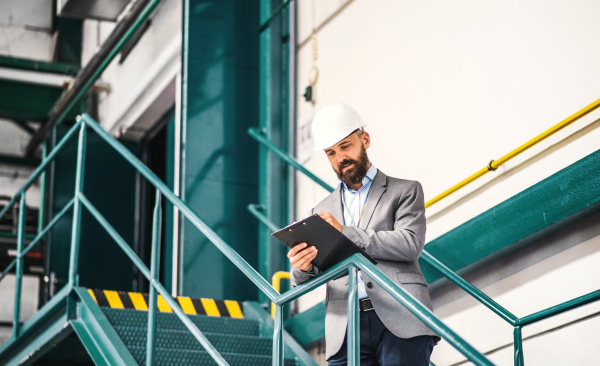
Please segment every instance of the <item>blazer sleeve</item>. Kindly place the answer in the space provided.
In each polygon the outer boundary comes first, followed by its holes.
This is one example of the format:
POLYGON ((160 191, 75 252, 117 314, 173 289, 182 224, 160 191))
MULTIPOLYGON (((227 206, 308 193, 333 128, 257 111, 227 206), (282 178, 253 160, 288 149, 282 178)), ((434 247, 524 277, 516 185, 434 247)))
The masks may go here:
POLYGON ((399 197, 394 214, 394 229, 390 231, 381 231, 367 230, 350 226, 343 226, 342 233, 359 246, 375 259, 412 262, 418 260, 423 249, 425 240, 426 224, 423 189, 420 183, 415 181, 410 181, 405 187, 399 197))

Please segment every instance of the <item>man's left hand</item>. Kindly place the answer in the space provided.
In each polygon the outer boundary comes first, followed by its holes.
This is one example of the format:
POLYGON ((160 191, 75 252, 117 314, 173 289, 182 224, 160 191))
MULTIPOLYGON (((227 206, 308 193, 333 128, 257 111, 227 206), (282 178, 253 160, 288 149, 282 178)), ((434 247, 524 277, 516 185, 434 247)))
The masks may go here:
POLYGON ((323 213, 318 213, 318 215, 335 228, 339 231, 342 232, 342 225, 328 212, 321 212, 323 213))

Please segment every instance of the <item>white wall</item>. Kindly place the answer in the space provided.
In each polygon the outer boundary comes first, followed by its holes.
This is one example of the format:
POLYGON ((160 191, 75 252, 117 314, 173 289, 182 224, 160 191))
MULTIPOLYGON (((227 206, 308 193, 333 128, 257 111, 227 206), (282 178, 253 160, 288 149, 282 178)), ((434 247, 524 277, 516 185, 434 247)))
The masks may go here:
POLYGON ((53 0, 22 1, 18 0, 3 0, 0 3, 0 55, 46 61, 52 61, 55 48, 55 37, 51 31, 52 25, 52 6, 53 0))
MULTIPOLYGON (((25 153, 25 149, 30 138, 29 134, 13 123, 7 120, 0 119, 0 154, 9 156, 22 157, 25 153)), ((0 196, 7 196, 12 197, 21 187, 27 180, 34 170, 33 167, 16 166, 7 164, 0 164, 0 196)), ((27 191, 27 206, 32 207, 39 207, 39 181, 36 181, 27 191)))
MULTIPOLYGON (((116 57, 101 77, 102 82, 107 83, 111 86, 111 91, 100 95, 99 111, 101 125, 108 131, 115 135, 125 133, 135 124, 137 129, 141 123, 143 128, 148 128, 148 124, 154 123, 172 104, 175 98, 174 80, 180 67, 181 31, 181 0, 163 0, 151 16, 152 24, 123 63, 119 64, 120 56, 116 57), (143 113, 153 108, 158 109, 150 116, 143 113), (139 119, 151 119, 142 121, 139 119)), ((114 29, 115 23, 86 20, 84 24, 83 64, 87 63, 114 29)))
MULTIPOLYGON (((596 64, 600 54, 600 45, 596 40, 600 25, 596 20, 600 5, 597 1, 440 1, 298 0, 298 120, 308 118, 327 103, 341 101, 354 106, 369 125, 372 143, 368 152, 372 162, 389 176, 420 180, 429 199, 589 104, 600 97, 600 69, 596 64), (317 28, 319 78, 315 87, 316 104, 306 103, 302 97, 313 61, 310 35, 317 28)), ((475 183, 428 209, 428 242, 598 149, 600 138, 600 112, 594 112, 475 183)), ((534 261, 526 268, 509 268, 503 279, 497 278, 483 289, 492 292, 495 287, 508 288, 499 299, 519 316, 593 289, 598 284, 579 281, 600 264, 597 239, 592 242, 578 241, 580 248, 590 248, 587 256, 577 259, 569 255, 567 250, 557 253, 553 267, 534 261), (554 295, 554 276, 572 280, 554 295), (530 288, 542 289, 541 293, 533 295, 530 288), (533 271, 535 280, 523 275, 533 271)), ((495 324, 494 315, 479 315, 477 308, 457 301, 436 309, 442 317, 467 334, 485 351, 511 337, 511 330, 487 332, 485 337, 473 330, 484 324, 495 324), (465 311, 445 312, 448 307, 465 311)), ((297 216, 301 217, 328 193, 303 176, 298 175, 297 216)), ((315 153, 304 165, 331 184, 338 184, 324 153, 315 153)), ((437 365, 451 364, 457 358, 440 345, 433 354, 437 365)), ((527 363, 543 364, 543 354, 526 344, 527 363)), ((302 310, 323 299, 324 291, 299 301, 302 310)), ((585 332, 578 340, 584 342, 594 336, 585 332)), ((576 364, 590 364, 583 358, 576 364)), ((585 350, 594 353, 594 347, 585 350)))

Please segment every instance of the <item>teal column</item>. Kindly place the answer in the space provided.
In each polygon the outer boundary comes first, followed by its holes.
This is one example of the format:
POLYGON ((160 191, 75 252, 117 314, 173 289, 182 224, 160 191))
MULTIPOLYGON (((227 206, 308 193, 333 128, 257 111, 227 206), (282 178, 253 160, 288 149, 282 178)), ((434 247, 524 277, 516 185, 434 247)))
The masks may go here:
MULTIPOLYGON (((289 152, 289 138, 290 128, 288 92, 289 86, 289 52, 287 45, 289 38, 288 24, 289 10, 286 8, 270 22, 268 27, 261 31, 259 36, 260 44, 260 129, 267 139, 284 151, 289 152)), ((267 150, 264 146, 260 146, 259 155, 260 172, 259 181, 259 201, 269 219, 280 227, 287 225, 291 219, 288 208, 289 202, 289 169, 281 159, 267 150)), ((286 256, 287 251, 285 246, 271 236, 272 231, 263 225, 257 224, 259 228, 259 272, 265 279, 270 279, 273 273, 282 270, 289 270, 289 263, 286 256)), ((261 0, 260 7, 260 16, 261 24, 268 20, 273 12, 283 2, 275 0, 261 0)), ((260 301, 266 301, 266 297, 261 294, 260 301)))
MULTIPOLYGON (((247 204, 258 202, 258 146, 246 132, 249 127, 258 126, 258 31, 259 0, 183 0, 182 85, 181 116, 182 143, 181 148, 181 198, 222 238, 251 265, 257 267, 258 261, 257 222, 246 209, 247 204)), ((181 295, 238 300, 257 300, 257 288, 187 220, 182 221, 180 231, 179 283, 181 295)))

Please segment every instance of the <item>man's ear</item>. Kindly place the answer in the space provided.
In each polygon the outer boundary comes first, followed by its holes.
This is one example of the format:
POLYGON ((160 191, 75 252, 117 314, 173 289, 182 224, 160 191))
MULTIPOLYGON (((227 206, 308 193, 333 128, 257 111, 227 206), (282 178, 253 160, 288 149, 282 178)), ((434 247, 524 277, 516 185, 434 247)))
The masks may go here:
POLYGON ((370 145, 370 136, 368 132, 364 131, 361 137, 363 144, 366 150, 367 149, 368 149, 370 145))

